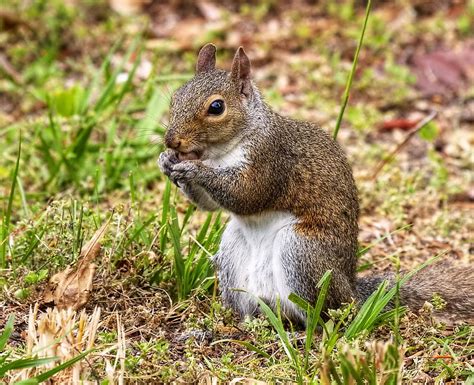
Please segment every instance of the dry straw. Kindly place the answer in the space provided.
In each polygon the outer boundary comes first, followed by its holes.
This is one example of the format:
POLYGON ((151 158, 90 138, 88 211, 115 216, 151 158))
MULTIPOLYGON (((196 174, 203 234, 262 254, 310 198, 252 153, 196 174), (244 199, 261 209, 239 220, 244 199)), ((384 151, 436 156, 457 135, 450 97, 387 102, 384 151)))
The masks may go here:
POLYGON ((56 308, 49 309, 44 313, 38 313, 38 304, 29 311, 27 337, 27 356, 40 358, 57 357, 57 360, 41 367, 27 368, 12 374, 10 380, 12 382, 29 379, 70 360, 84 352, 91 351, 86 357, 73 365, 59 372, 45 383, 54 384, 94 384, 104 379, 108 380, 110 384, 124 384, 126 343, 124 328, 117 314, 117 344, 97 346, 97 335, 100 324, 101 310, 97 306, 89 316, 85 310, 78 312, 71 309, 63 310, 56 308), (105 368, 105 373, 98 373, 97 367, 105 368), (110 353, 116 351, 115 355, 110 353))

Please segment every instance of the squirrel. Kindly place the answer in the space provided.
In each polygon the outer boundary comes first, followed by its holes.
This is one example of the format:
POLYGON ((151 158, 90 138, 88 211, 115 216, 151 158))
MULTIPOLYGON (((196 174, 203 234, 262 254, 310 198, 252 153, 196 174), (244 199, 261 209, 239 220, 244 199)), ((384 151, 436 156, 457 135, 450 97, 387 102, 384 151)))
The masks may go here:
MULTIPOLYGON (((216 68, 216 46, 207 43, 199 52, 194 77, 174 92, 171 99, 169 124, 164 138, 167 150, 161 153, 158 162, 162 171, 197 206, 208 211, 223 209, 230 213, 230 220, 223 234, 218 252, 213 258, 224 303, 242 316, 258 314, 257 296, 274 308, 279 296, 281 312, 292 322, 305 324, 305 314, 288 297, 293 292, 313 304, 318 294, 317 283, 326 271, 331 270, 332 275, 325 307, 336 308, 345 303, 364 301, 385 278, 394 283, 394 275, 384 275, 361 278, 356 277, 359 207, 358 194, 351 167, 341 146, 325 131, 315 124, 281 116, 266 104, 251 77, 251 62, 242 47, 236 51, 230 72, 216 68)), ((446 302, 445 313, 454 312, 462 318, 472 318, 474 314, 474 269, 452 269, 445 271, 425 269, 400 288, 401 303, 412 308, 420 307, 437 292, 446 302)))

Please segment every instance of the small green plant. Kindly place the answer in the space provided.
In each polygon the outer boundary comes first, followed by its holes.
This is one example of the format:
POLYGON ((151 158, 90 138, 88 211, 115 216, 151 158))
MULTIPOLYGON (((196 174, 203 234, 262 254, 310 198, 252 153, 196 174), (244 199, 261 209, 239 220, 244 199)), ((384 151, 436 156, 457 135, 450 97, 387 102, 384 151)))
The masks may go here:
POLYGON ((309 366, 309 362, 310 350, 312 349, 314 341, 313 337, 317 326, 322 323, 321 313, 326 299, 332 274, 331 271, 327 271, 322 277, 316 286, 320 289, 319 291, 317 300, 314 306, 300 297, 293 293, 289 295, 289 299, 303 310, 306 314, 306 331, 304 357, 304 370, 307 371, 309 366))
MULTIPOLYGON (((119 41, 114 45, 105 59, 89 86, 85 89, 78 86, 74 86, 68 89, 62 89, 42 95, 49 107, 49 120, 47 125, 38 127, 38 135, 41 143, 37 148, 45 162, 49 173, 48 186, 59 177, 61 183, 74 182, 78 187, 85 178, 83 170, 90 167, 84 167, 87 156, 92 152, 89 144, 93 131, 106 120, 113 111, 118 108, 126 93, 130 91, 130 84, 139 61, 136 59, 134 66, 129 73, 126 82, 121 86, 117 84, 117 77, 123 69, 124 64, 138 48, 138 40, 135 41, 128 50, 122 63, 111 73, 102 89, 99 85, 100 79, 110 65, 111 58, 119 46, 119 41), (67 119, 66 123, 57 116, 67 119), (94 99, 91 97, 98 94, 94 99)), ((108 125, 107 135, 115 135, 115 128, 116 122, 113 118, 108 125)))
POLYGON ((438 293, 434 293, 430 302, 431 302, 436 310, 441 310, 445 308, 447 303, 446 302, 438 293))
MULTIPOLYGON (((359 337, 371 332, 378 326, 395 319, 395 335, 398 336, 398 319, 406 308, 400 307, 397 299, 400 287, 419 271, 435 261, 441 255, 437 255, 396 281, 392 287, 388 290, 388 281, 383 281, 369 298, 361 305, 354 317, 350 319, 354 309, 354 304, 349 304, 336 311, 332 310, 328 313, 337 316, 324 322, 321 314, 328 292, 331 276, 331 271, 326 272, 318 283, 319 291, 315 306, 293 293, 288 298, 306 314, 304 345, 304 351, 300 352, 297 343, 290 338, 281 315, 280 302, 277 298, 275 311, 260 298, 255 297, 260 309, 276 332, 293 369, 297 384, 310 383, 316 383, 319 372, 322 378, 331 378, 339 384, 348 384, 355 379, 357 384, 365 384, 367 380, 371 384, 379 384, 377 379, 381 368, 387 371, 387 375, 381 383, 386 384, 396 384, 399 377, 399 370, 402 362, 397 342, 386 345, 384 349, 376 354, 369 352, 352 355, 353 349, 336 352, 337 360, 341 366, 334 364, 332 357, 337 344, 345 340, 346 346, 359 337), (321 344, 324 360, 323 366, 310 365, 311 352, 314 348, 314 336, 318 324, 323 330, 323 336, 321 344), (385 310, 391 301, 396 305, 391 310, 385 310)), ((260 348, 246 341, 232 341, 237 343, 273 362, 273 358, 260 348)), ((328 384, 332 382, 323 382, 328 384)))
POLYGON ((383 281, 378 287, 361 306, 355 317, 345 331, 345 337, 348 339, 354 339, 365 331, 369 332, 382 323, 400 316, 405 309, 404 307, 396 307, 387 311, 383 311, 387 306, 398 294, 399 288, 415 275, 415 274, 440 258, 442 254, 439 254, 420 265, 400 279, 388 290, 388 281, 383 281))
POLYGON ((193 243, 189 245, 187 253, 183 253, 182 240, 181 240, 184 227, 194 207, 189 207, 183 219, 182 225, 179 224, 178 216, 175 208, 170 205, 169 217, 166 223, 167 231, 170 235, 173 248, 174 263, 173 270, 177 285, 177 293, 179 301, 187 298, 195 288, 204 285, 204 289, 211 287, 214 282, 213 277, 213 270, 211 265, 210 258, 217 249, 223 228, 221 221, 221 214, 218 212, 213 221, 213 213, 208 214, 195 239, 191 238, 193 243))
POLYGON ((55 113, 61 116, 65 117, 69 117, 80 114, 83 106, 85 102, 85 89, 78 85, 76 85, 66 89, 60 89, 55 91, 51 93, 47 96, 49 108, 55 113))
MULTIPOLYGON (((214 285, 214 273, 211 263, 211 257, 217 251, 224 226, 221 212, 214 214, 209 212, 198 230, 196 236, 189 234, 185 231, 195 211, 195 206, 189 206, 182 216, 178 215, 176 207, 172 202, 171 183, 167 179, 162 201, 162 207, 159 234, 159 248, 161 253, 167 256, 171 254, 172 262, 171 275, 176 283, 176 293, 179 300, 187 299, 194 290, 198 288, 207 291, 214 285)), ((159 266, 152 275, 151 283, 159 283, 163 278, 163 266, 159 266)))
MULTIPOLYGON (((322 277, 317 285, 319 289, 318 297, 314 306, 305 300, 295 294, 291 294, 289 298, 296 305, 306 314, 306 331, 304 352, 300 353, 296 341, 292 341, 292 339, 285 329, 285 322, 281 314, 280 299, 276 298, 276 311, 273 311, 269 305, 259 297, 254 297, 260 309, 277 333, 278 337, 294 371, 297 384, 313 383, 317 372, 310 369, 309 361, 314 342, 313 336, 317 326, 322 323, 321 314, 326 298, 331 278, 331 272, 327 271, 322 277)), ((240 344, 272 361, 272 357, 255 345, 245 341, 232 341, 240 344)))

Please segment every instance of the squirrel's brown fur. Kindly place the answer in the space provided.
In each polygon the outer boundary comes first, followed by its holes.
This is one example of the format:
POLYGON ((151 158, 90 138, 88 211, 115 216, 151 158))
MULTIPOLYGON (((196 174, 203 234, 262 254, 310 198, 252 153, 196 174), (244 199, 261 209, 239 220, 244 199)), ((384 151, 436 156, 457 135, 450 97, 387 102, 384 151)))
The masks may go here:
MULTIPOLYGON (((215 68, 215 46, 207 45, 200 51, 195 77, 175 92, 171 102, 170 124, 165 139, 169 150, 160 156, 160 167, 197 205, 208 210, 223 208, 233 215, 224 235, 220 250, 214 259, 219 275, 224 301, 243 315, 254 312, 257 307, 249 294, 235 292, 234 288, 247 290, 273 304, 276 296, 285 297, 291 291, 313 302, 317 295, 316 283, 327 270, 332 270, 332 280, 327 302, 328 307, 335 307, 354 298, 363 301, 376 287, 385 276, 356 280, 357 246, 359 203, 351 168, 341 147, 324 130, 313 124, 284 117, 273 111, 263 100, 257 88, 250 80, 250 63, 242 48, 237 51, 230 73, 215 68), (221 100, 226 108, 219 114, 210 113, 210 104, 221 100)), ((447 308, 466 318, 472 317, 474 313, 472 294, 474 278, 472 269, 448 282, 440 276, 457 270, 428 269, 421 272, 401 289, 402 302, 415 308, 420 306, 436 292, 447 301, 447 308)), ((285 298, 281 298, 283 309, 289 318, 300 322, 304 316, 285 298)))

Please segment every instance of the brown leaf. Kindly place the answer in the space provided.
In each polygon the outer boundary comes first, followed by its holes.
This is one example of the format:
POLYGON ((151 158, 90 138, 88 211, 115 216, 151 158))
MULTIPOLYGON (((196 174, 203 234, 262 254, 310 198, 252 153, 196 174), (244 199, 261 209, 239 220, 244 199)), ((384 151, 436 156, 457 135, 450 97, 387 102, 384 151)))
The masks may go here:
POLYGON ((412 59, 410 64, 413 72, 417 78, 416 85, 425 96, 442 95, 443 97, 460 94, 474 79, 474 73, 472 69, 474 64, 474 46, 467 44, 457 51, 440 49, 429 53, 415 55, 412 59))
POLYGON ((63 271, 52 276, 44 293, 43 300, 44 304, 53 302, 59 309, 71 308, 76 311, 87 303, 92 287, 92 281, 96 266, 92 262, 97 256, 102 248, 99 242, 103 236, 110 222, 110 217, 95 233, 93 237, 82 248, 78 263, 76 268, 69 266, 63 271))
POLYGON ((409 119, 399 118, 400 119, 385 120, 380 126, 380 131, 384 132, 386 131, 390 131, 396 129, 409 130, 416 126, 419 121, 420 120, 413 120, 409 119))

